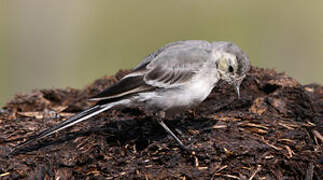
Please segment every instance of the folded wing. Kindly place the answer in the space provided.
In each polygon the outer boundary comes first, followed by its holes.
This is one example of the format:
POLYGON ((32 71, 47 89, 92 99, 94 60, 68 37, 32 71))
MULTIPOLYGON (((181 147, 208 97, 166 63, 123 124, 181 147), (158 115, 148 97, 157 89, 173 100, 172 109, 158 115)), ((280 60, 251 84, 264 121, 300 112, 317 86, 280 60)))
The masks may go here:
POLYGON ((135 67, 131 73, 127 75, 118 82, 97 95, 88 100, 95 100, 95 101, 120 99, 120 98, 142 92, 151 91, 157 88, 170 88, 179 86, 191 80, 194 76, 210 57, 211 55, 211 45, 206 41, 180 41, 178 42, 171 43, 153 53, 144 59, 139 65, 135 67))

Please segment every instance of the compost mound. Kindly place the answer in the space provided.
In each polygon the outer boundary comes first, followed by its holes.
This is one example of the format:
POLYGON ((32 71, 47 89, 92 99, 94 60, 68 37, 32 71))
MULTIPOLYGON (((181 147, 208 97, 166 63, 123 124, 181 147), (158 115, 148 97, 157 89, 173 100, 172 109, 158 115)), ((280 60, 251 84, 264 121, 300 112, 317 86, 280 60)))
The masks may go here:
POLYGON ((97 80, 92 84, 81 90, 69 88, 65 89, 55 89, 35 90, 27 94, 18 94, 0 110, 0 179, 309 179, 323 179, 322 170, 323 158, 322 154, 323 112, 323 86, 316 84, 302 85, 292 78, 283 73, 278 73, 274 70, 263 69, 253 67, 248 74, 241 87, 241 98, 237 99, 234 89, 231 85, 220 82, 207 99, 196 108, 188 110, 168 119, 165 123, 175 132, 192 151, 184 151, 178 148, 177 143, 154 121, 152 117, 145 114, 141 107, 107 111, 86 121, 26 146, 10 154, 15 146, 40 131, 55 125, 69 117, 93 105, 87 99, 111 85, 130 71, 120 71, 114 76, 106 76, 97 80))

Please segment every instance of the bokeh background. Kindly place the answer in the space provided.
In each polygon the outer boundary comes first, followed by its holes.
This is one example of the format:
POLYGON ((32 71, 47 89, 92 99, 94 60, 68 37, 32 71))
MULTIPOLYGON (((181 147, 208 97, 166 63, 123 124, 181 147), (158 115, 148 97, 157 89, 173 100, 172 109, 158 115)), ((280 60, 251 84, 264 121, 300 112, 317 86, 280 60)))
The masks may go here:
POLYGON ((50 88, 63 88, 68 87, 81 88, 104 75, 112 75, 120 69, 127 69, 134 66, 150 53, 166 43, 179 40, 198 39, 213 41, 218 40, 232 41, 239 45, 250 56, 253 65, 261 67, 272 68, 285 72, 302 83, 323 83, 323 1, 289 1, 273 0, 269 1, 253 0, 164 0, 160 1, 142 0, 99 0, 83 1, 71 0, 67 1, 19 0, 0 0, 0 107, 17 93, 29 92, 33 89, 50 88))

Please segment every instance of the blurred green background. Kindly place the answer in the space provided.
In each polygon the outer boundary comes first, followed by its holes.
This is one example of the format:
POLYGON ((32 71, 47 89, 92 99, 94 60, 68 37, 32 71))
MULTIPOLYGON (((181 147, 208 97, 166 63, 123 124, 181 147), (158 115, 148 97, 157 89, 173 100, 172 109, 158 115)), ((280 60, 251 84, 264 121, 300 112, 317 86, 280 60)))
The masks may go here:
POLYGON ((199 39, 212 41, 217 40, 231 41, 236 43, 250 56, 253 65, 261 67, 272 68, 286 72, 302 83, 323 83, 323 1, 288 1, 274 0, 270 1, 252 0, 241 1, 233 0, 170 0, 157 1, 145 0, 128 0, 56 1, 30 0, 26 1, 14 0, 0 0, 0 106, 4 105, 15 93, 28 92, 32 89, 49 88, 63 88, 68 87, 81 88, 106 74, 111 75, 121 69, 128 69, 140 62, 147 55, 158 48, 169 42, 180 40, 199 39))

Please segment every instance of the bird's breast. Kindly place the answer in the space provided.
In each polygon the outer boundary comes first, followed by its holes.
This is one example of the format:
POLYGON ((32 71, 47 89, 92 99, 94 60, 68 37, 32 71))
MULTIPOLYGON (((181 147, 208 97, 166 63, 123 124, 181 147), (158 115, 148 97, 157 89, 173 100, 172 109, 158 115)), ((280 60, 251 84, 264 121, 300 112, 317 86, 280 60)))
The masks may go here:
POLYGON ((162 89, 151 92, 140 93, 136 99, 143 104, 144 108, 148 110, 176 111, 186 109, 195 106, 199 104, 204 100, 205 100, 210 93, 213 87, 210 83, 202 81, 196 81, 182 86, 166 89, 162 89))
POLYGON ((139 93, 137 97, 136 96, 136 101, 143 103, 143 106, 148 110, 176 111, 185 109, 190 108, 199 104, 206 99, 211 92, 214 86, 219 79, 217 71, 211 71, 209 67, 201 70, 195 77, 190 80, 179 86, 167 88, 160 88, 155 90, 151 92, 147 92, 139 93))

